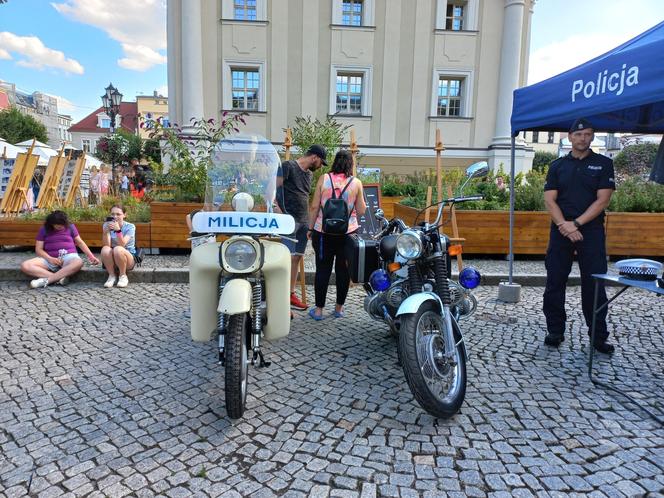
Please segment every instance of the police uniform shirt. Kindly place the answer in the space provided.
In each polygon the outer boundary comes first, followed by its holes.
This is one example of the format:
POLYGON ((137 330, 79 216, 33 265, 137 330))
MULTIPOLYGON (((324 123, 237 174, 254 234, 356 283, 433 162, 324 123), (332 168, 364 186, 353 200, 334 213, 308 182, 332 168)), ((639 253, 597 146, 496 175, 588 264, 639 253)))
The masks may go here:
MULTIPOLYGON (((613 161, 609 158, 591 151, 589 155, 582 159, 574 158, 571 153, 556 160, 549 167, 544 190, 557 190, 558 194, 556 201, 566 220, 571 221, 582 215, 592 203, 597 200, 597 191, 601 189, 615 189, 613 161)), ((587 224, 603 224, 604 212, 587 224)))

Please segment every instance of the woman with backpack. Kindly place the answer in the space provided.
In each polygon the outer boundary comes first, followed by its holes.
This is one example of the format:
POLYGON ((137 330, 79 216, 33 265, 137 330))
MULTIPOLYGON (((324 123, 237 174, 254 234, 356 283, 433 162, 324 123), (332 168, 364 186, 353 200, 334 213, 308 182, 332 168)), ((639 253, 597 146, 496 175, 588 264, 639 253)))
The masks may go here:
POLYGON ((357 216, 365 214, 366 208, 362 184, 360 180, 352 176, 353 158, 348 150, 341 150, 336 154, 330 173, 321 176, 316 185, 310 211, 309 232, 316 255, 315 294, 315 308, 310 308, 309 315, 316 321, 322 320, 331 273, 334 265, 336 279, 337 295, 334 317, 339 319, 345 315, 343 309, 350 283, 350 276, 344 248, 347 237, 359 228, 357 216))
POLYGON ((77 247, 81 249, 91 264, 96 265, 100 262, 90 250, 79 234, 74 224, 69 222, 67 215, 62 211, 56 210, 48 215, 36 238, 35 251, 37 257, 24 261, 21 265, 21 270, 28 275, 35 278, 30 283, 30 288, 43 288, 54 283, 64 285, 68 282, 68 277, 78 272, 83 266, 83 262, 77 251, 77 247))

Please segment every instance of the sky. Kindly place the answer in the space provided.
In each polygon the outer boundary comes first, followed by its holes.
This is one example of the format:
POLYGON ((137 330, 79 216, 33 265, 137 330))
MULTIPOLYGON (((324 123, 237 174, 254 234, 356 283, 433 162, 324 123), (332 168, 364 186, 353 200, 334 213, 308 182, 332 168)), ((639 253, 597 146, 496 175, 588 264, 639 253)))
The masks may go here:
MULTIPOLYGON (((0 80, 15 83, 19 89, 29 93, 40 91, 59 98, 59 112, 71 115, 76 122, 99 107, 104 89, 110 82, 123 93, 125 101, 134 101, 137 95, 151 95, 154 90, 167 96, 166 37, 166 0, 9 0, 0 6, 0 80)), ((664 20, 664 0, 537 0, 533 15, 528 83, 532 84, 576 66, 603 53, 664 20)))

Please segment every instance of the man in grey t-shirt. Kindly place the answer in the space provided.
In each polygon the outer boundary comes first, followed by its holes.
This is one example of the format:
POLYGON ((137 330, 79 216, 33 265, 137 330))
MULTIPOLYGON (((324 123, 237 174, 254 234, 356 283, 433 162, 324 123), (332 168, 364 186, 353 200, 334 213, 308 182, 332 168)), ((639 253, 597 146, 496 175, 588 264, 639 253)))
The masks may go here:
POLYGON ((312 185, 313 172, 326 165, 326 149, 321 145, 315 144, 310 147, 304 155, 296 160, 290 160, 282 162, 278 181, 279 191, 277 196, 279 208, 282 212, 289 214, 294 218, 296 226, 295 231, 289 238, 297 239, 297 243, 287 240, 283 240, 291 252, 291 295, 290 300, 292 308, 303 310, 307 308, 295 294, 295 286, 300 262, 306 250, 308 226, 309 197, 312 185))

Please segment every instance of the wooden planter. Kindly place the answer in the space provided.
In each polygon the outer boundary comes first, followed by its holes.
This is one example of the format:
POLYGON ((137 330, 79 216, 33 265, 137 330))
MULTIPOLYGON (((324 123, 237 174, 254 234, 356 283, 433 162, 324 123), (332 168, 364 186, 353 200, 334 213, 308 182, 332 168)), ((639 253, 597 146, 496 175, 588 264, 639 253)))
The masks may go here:
POLYGON ((151 247, 156 248, 191 248, 191 242, 187 239, 189 236, 189 231, 186 224, 186 216, 193 211, 203 207, 202 203, 160 202, 152 202, 150 206, 151 208, 151 218, 152 238, 151 247))
POLYGON ((381 208, 383 209, 386 219, 390 219, 394 217, 394 212, 395 206, 405 197, 395 197, 381 196, 381 208))
MULTIPOLYGON (((30 221, 14 219, 0 219, 0 245, 34 246, 36 236, 43 223, 42 221, 30 221)), ((102 228, 102 222, 93 222, 86 221, 74 223, 78 230, 80 235, 89 247, 93 248, 97 248, 101 247, 102 228)), ((136 227, 136 246, 150 248, 151 246, 150 237, 151 230, 150 223, 135 223, 136 227)))
POLYGON ((642 257, 651 256, 660 258, 664 257, 664 213, 618 213, 608 212, 606 221, 607 233, 607 252, 611 255, 642 257))

